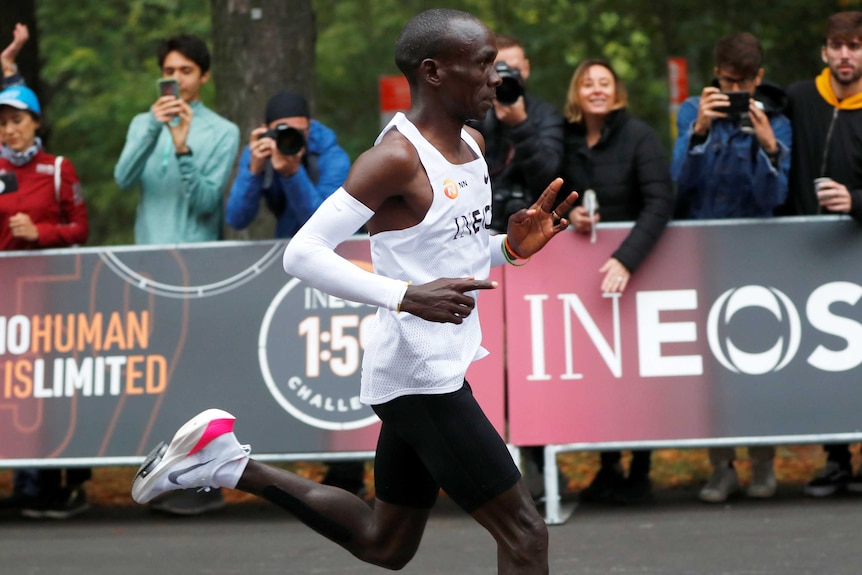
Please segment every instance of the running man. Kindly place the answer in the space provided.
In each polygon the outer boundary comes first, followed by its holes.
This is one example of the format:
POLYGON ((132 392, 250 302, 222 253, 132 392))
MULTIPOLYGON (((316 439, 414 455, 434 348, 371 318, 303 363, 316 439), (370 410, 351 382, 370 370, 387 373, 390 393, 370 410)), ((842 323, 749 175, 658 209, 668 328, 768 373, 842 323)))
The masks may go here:
POLYGON ((283 256, 286 272, 339 298, 378 306, 377 324, 362 361, 361 397, 382 420, 375 461, 376 498, 372 509, 354 495, 251 460, 232 432, 234 417, 214 408, 192 419, 178 431, 169 445, 159 445, 140 468, 131 491, 139 504, 180 487, 229 487, 254 494, 288 510, 313 529, 369 563, 392 569, 402 569, 415 555, 440 488, 493 535, 498 545, 498 573, 548 574, 548 532, 503 441, 483 413, 464 378, 470 362, 484 356, 478 317, 474 312, 478 291, 497 287, 487 279, 491 266, 526 260, 569 224, 557 214, 568 214, 577 194, 554 206, 562 180, 553 181, 534 205, 511 216, 507 234, 490 235, 491 194, 481 135, 464 125, 467 120, 482 118, 493 105, 500 79, 495 70, 496 43, 493 33, 473 15, 453 10, 428 10, 409 20, 396 44, 396 62, 411 86, 411 111, 397 115, 368 150, 355 163, 343 187, 332 194, 293 238, 283 256), (336 246, 367 224, 375 273, 365 272, 333 252, 336 246))

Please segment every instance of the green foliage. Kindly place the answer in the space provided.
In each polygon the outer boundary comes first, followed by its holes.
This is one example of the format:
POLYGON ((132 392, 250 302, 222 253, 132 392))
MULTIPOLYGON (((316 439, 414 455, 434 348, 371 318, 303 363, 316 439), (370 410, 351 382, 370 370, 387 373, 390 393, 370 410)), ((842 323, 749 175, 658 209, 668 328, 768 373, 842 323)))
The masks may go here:
MULTIPOLYGON (((120 191, 113 180, 113 167, 123 147, 127 128, 133 116, 147 110, 156 98, 155 81, 160 76, 155 52, 159 41, 173 34, 187 31, 209 39, 209 5, 207 0, 185 0, 81 1, 41 0, 37 6, 41 53, 44 63, 42 78, 46 85, 51 152, 69 157, 78 171, 87 200, 91 227, 90 245, 132 243, 134 215, 137 198, 136 190, 120 191)), ((210 86, 202 96, 205 101, 213 99, 214 91, 210 86)))
MULTIPOLYGON (((712 74, 712 45, 720 36, 733 31, 751 31, 760 38, 766 51, 767 77, 783 85, 813 76, 820 70, 819 49, 824 21, 833 11, 862 8, 860 0, 824 0, 820 2, 727 0, 715 3, 674 0, 519 0, 459 0, 447 5, 474 13, 495 30, 520 37, 533 64, 528 89, 562 109, 571 74, 580 59, 603 56, 611 61, 629 88, 631 111, 658 129, 670 147, 666 58, 680 55, 688 60, 690 94, 698 94, 712 74)), ((68 156, 78 169, 90 207, 92 244, 130 243, 137 193, 119 191, 113 181, 113 167, 123 146, 127 126, 135 114, 146 111, 153 101, 158 73, 154 50, 159 39, 181 32, 191 32, 210 39, 210 6, 208 0, 40 0, 37 6, 44 80, 50 89, 46 104, 51 130, 50 151, 68 156)), ((316 116, 337 131, 341 143, 354 158, 371 144, 379 129, 378 78, 398 73, 393 60, 394 43, 406 19, 434 3, 417 0, 312 0, 317 22, 316 116)), ((202 96, 209 106, 214 100, 214 87, 208 84, 202 96)))

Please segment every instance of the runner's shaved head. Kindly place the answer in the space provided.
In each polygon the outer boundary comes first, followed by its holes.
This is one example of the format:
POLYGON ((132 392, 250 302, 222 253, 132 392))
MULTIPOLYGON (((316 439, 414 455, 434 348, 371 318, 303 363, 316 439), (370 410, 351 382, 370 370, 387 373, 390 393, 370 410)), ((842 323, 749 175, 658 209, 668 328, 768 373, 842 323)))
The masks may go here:
POLYGON ((395 58, 396 64, 410 84, 414 84, 416 71, 423 60, 451 55, 453 51, 463 50, 462 41, 459 37, 456 23, 469 22, 484 27, 481 21, 471 14, 462 11, 449 9, 432 9, 423 12, 410 19, 404 27, 396 43, 395 58))

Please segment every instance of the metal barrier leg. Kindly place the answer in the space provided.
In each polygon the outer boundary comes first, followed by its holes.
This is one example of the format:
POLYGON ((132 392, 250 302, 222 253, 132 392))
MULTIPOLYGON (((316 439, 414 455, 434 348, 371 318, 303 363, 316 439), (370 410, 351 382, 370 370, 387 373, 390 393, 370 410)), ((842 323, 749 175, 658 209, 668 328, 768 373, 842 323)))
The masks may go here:
POLYGON ((571 515, 577 504, 568 504, 564 506, 561 503, 560 489, 558 472, 557 459, 558 447, 554 445, 546 445, 544 448, 544 474, 545 496, 545 522, 549 525, 559 525, 565 523, 571 515))

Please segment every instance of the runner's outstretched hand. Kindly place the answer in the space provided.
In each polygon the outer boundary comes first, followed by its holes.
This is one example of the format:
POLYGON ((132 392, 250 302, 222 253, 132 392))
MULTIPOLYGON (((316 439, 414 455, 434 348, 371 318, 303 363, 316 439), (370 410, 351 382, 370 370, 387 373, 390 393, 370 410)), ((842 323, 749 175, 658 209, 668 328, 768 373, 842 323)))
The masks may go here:
POLYGON ((470 315, 475 306, 475 299, 466 293, 480 289, 493 289, 497 287, 497 282, 476 280, 472 278, 440 278, 425 284, 408 286, 401 303, 400 311, 409 313, 428 321, 436 322, 461 324, 464 318, 470 315))
POLYGON ((557 178, 547 187, 535 203, 527 209, 521 209, 510 217, 508 223, 508 239, 509 247, 519 256, 525 259, 530 257, 543 248, 545 244, 558 233, 566 229, 570 223, 563 215, 569 213, 578 196, 577 192, 571 192, 562 202, 554 206, 558 192, 564 182, 561 178, 557 178))

